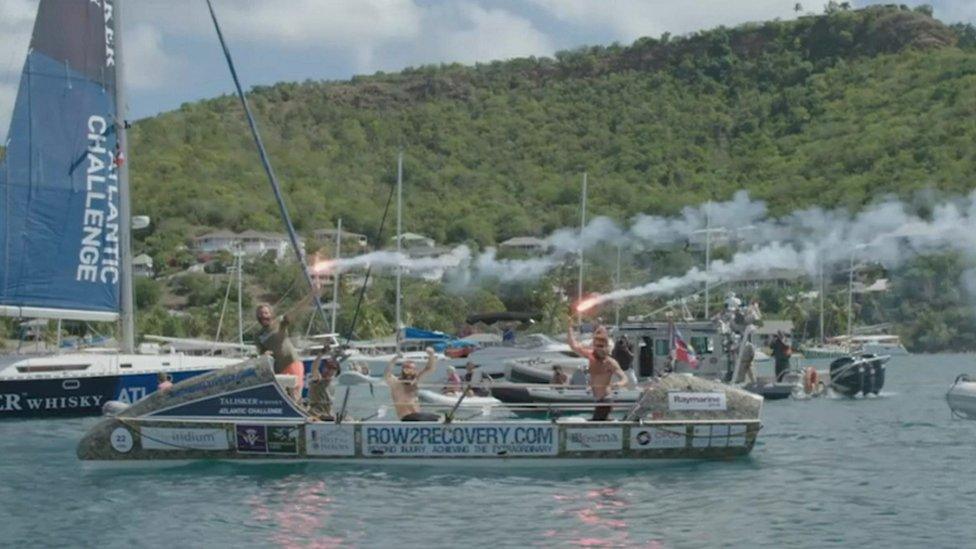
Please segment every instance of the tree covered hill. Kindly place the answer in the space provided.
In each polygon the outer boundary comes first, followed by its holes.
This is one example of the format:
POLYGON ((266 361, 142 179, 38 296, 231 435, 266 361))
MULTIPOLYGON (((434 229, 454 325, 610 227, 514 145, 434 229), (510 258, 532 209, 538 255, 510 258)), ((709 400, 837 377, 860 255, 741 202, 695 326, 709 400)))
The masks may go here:
MULTIPOLYGON (((590 211, 623 219, 640 212, 669 213, 686 204, 727 197, 742 188, 768 201, 777 213, 812 204, 857 207, 882 194, 908 195, 926 187, 955 193, 973 188, 976 160, 976 33, 971 26, 947 26, 931 18, 929 10, 891 6, 849 11, 830 7, 824 15, 712 30, 682 37, 641 38, 629 46, 599 46, 558 53, 554 58, 530 58, 468 66, 429 66, 335 82, 284 83, 252 89, 250 97, 299 231, 329 226, 340 216, 348 229, 374 235, 394 176, 397 149, 405 151, 405 227, 443 241, 489 245, 515 235, 544 233, 577 222, 580 173, 590 173, 590 211)), ((140 244, 162 263, 189 237, 211 228, 280 230, 281 224, 236 98, 227 96, 182 106, 179 110, 137 122, 132 133, 131 159, 135 213, 152 215, 156 225, 140 244)))

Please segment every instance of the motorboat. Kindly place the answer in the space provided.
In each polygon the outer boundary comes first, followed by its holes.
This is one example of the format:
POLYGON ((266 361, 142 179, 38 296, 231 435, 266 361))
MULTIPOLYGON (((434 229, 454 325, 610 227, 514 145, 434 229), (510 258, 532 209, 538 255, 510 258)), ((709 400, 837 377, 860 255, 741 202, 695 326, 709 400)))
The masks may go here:
POLYGON ((954 416, 970 419, 976 419, 976 379, 967 374, 960 374, 955 380, 946 395, 948 405, 954 416))
MULTIPOLYGON (((438 421, 414 422, 357 419, 345 414, 345 400, 335 422, 316 421, 286 395, 266 357, 191 378, 141 400, 90 427, 77 446, 77 458, 86 461, 115 463, 136 462, 183 462, 187 460, 228 460, 273 462, 320 461, 366 465, 417 465, 458 464, 543 467, 562 465, 623 464, 638 465, 661 459, 725 459, 747 455, 754 447, 761 425, 762 399, 741 390, 689 376, 673 376, 645 389, 636 403, 628 406, 621 421, 590 422, 572 418, 553 420, 514 419, 461 421, 448 414, 438 421)), ((357 383, 357 376, 339 375, 338 384, 357 383)))
POLYGON ((457 405, 460 409, 477 409, 492 408, 501 405, 502 401, 491 396, 466 395, 463 400, 459 400, 459 395, 452 393, 444 393, 429 389, 418 389, 418 398, 422 404, 427 405, 428 408, 439 409, 450 409, 457 405))
POLYGON ((884 385, 886 374, 886 364, 891 357, 881 355, 862 354, 864 355, 842 357, 835 360, 829 366, 829 378, 826 383, 830 389, 839 394, 850 397, 861 395, 879 394, 884 385))
POLYGON ((546 335, 535 333, 521 336, 517 342, 476 349, 465 358, 452 361, 455 366, 463 366, 469 362, 475 364, 485 376, 496 378, 504 376, 506 372, 506 365, 514 360, 529 362, 535 361, 540 363, 559 364, 569 369, 573 369, 586 364, 586 360, 571 350, 568 344, 554 339, 546 335))

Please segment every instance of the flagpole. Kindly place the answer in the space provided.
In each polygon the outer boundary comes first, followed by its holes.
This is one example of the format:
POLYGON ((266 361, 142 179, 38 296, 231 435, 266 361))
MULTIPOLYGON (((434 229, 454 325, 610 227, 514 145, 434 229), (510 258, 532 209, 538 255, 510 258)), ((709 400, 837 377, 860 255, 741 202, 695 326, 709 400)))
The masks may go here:
MULTIPOLYGON (((581 204, 581 220, 580 229, 579 252, 578 296, 578 303, 582 302, 583 298, 583 287, 584 265, 582 234, 585 228, 586 218, 587 179, 587 172, 584 171, 582 181, 581 204)), ((580 332, 582 338, 582 312, 577 309, 577 322, 580 332)))

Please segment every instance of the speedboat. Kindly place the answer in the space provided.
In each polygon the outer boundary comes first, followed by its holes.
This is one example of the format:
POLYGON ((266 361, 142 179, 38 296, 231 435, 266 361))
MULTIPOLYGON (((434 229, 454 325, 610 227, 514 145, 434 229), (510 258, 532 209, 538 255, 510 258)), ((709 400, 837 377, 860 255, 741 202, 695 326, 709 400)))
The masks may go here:
POLYGON ((949 406, 952 412, 955 416, 970 419, 976 419, 976 379, 971 378, 968 374, 960 374, 947 392, 946 397, 949 406))
POLYGON ((849 356, 838 358, 831 363, 829 369, 829 380, 827 384, 830 389, 844 396, 854 397, 860 394, 866 396, 871 394, 878 395, 882 389, 885 381, 886 364, 891 357, 866 354, 856 356, 849 356))
MULTIPOLYGON (((628 408, 622 421, 589 422, 566 418, 554 421, 525 419, 460 421, 449 415, 437 421, 411 422, 356 419, 345 414, 346 400, 334 422, 315 421, 285 393, 265 356, 255 360, 184 380, 166 391, 156 392, 90 427, 76 447, 80 460, 113 463, 136 462, 182 462, 188 460, 228 460, 276 462, 323 461, 364 465, 418 465, 459 464, 543 467, 566 465, 647 464, 660 459, 726 459, 750 453, 760 430, 761 399, 743 391, 691 376, 674 376, 644 390, 639 400, 628 408)), ((339 384, 357 383, 361 377, 343 374, 336 379, 339 384)))

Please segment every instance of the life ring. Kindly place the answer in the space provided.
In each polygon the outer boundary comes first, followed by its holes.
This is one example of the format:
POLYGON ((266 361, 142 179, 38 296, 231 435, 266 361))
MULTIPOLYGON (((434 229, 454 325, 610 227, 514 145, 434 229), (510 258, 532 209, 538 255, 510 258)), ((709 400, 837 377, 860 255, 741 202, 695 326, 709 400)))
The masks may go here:
POLYGON ((803 375, 803 389, 806 394, 810 394, 814 392, 820 384, 819 375, 816 369, 811 366, 805 369, 803 375))

